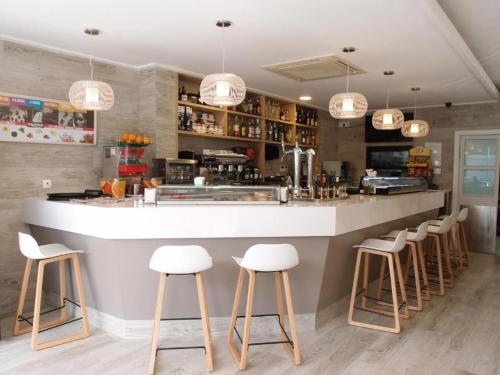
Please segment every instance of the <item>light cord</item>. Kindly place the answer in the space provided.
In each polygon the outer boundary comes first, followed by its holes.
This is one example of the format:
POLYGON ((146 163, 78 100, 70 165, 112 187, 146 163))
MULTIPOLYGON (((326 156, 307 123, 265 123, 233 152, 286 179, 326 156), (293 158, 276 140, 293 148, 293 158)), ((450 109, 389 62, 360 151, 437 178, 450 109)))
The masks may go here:
POLYGON ((350 68, 349 53, 350 51, 348 47, 347 52, 347 93, 349 93, 349 82, 350 68))

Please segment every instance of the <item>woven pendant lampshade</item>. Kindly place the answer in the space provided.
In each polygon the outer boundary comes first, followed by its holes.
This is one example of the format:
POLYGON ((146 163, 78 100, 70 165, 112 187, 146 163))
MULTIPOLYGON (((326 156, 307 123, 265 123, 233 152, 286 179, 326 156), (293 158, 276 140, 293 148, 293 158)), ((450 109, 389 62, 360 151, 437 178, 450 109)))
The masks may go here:
POLYGON ((208 75, 203 79, 200 85, 200 100, 206 104, 220 106, 234 106, 239 104, 244 100, 246 93, 246 87, 244 81, 237 75, 230 73, 217 73, 208 75))
MULTIPOLYGON (((372 119, 372 124, 375 129, 382 130, 393 130, 401 128, 404 122, 404 116, 402 112, 398 109, 393 108, 389 108, 389 91, 388 89, 386 100, 386 108, 378 110, 373 114, 372 119)), ((392 71, 385 71, 384 74, 386 76, 391 76, 395 73, 392 71)))
MULTIPOLYGON (((230 73, 225 73, 225 53, 223 47, 222 68, 222 73, 208 74, 202 81, 200 85, 200 101, 205 104, 219 106, 235 106, 242 103, 246 95, 246 86, 243 80, 237 75, 230 73)), ((228 20, 220 20, 216 22, 216 26, 224 29, 232 26, 232 22, 228 20)))
POLYGON ((114 105, 114 92, 110 85, 102 81, 88 80, 82 80, 74 83, 70 86, 69 97, 70 101, 73 106, 78 109, 89 110, 108 110, 114 105))
POLYGON ((415 94, 414 109, 414 120, 410 120, 403 123, 401 130, 403 136, 408 137, 414 138, 419 137, 424 137, 428 135, 430 131, 429 125, 426 121, 422 120, 416 120, 417 106, 416 108, 417 95, 421 88, 412 88, 412 90, 415 94))
MULTIPOLYGON (((89 58, 90 70, 91 68, 90 80, 81 80, 72 84, 69 91, 69 100, 74 107, 81 110, 87 110, 100 111, 109 110, 114 104, 114 92, 111 86, 105 82, 93 80, 93 72, 92 57, 90 54, 89 58)), ((84 31, 87 35, 96 36, 100 34, 100 30, 96 29, 88 28, 84 31)))
MULTIPOLYGON (((350 70, 349 61, 348 59, 347 72, 347 92, 333 95, 330 100, 329 105, 329 111, 332 117, 339 119, 352 119, 364 117, 368 108, 368 103, 366 97, 360 93, 353 92, 349 92, 349 80, 350 70)), ((355 47, 344 47, 343 52, 348 54, 355 51, 355 47)))

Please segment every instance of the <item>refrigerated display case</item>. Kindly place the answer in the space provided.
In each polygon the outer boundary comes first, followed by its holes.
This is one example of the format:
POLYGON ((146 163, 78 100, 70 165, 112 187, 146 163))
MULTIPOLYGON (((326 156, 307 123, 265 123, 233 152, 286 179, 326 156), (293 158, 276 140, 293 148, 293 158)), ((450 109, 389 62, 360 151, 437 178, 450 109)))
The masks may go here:
POLYGON ((425 191, 428 189, 428 183, 425 177, 365 177, 362 180, 362 185, 367 186, 370 194, 377 195, 391 195, 425 191))

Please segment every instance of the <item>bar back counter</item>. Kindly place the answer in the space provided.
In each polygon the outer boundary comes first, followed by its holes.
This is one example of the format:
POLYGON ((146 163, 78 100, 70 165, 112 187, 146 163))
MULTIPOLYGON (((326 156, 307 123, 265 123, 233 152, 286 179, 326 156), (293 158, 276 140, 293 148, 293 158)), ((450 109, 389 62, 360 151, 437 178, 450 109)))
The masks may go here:
MULTIPOLYGON (((40 199, 27 199, 24 203, 24 219, 39 244, 62 242, 71 248, 83 250, 81 261, 90 319, 93 325, 123 337, 150 336, 156 296, 158 275, 147 267, 153 251, 162 245, 199 245, 205 247, 213 258, 213 268, 205 273, 205 281, 209 312, 214 333, 227 333, 238 272, 232 256, 242 256, 251 245, 259 243, 291 243, 299 250, 300 264, 290 274, 298 329, 315 329, 338 314, 347 312, 347 297, 351 290, 356 252, 351 247, 366 238, 373 238, 392 230, 415 226, 428 219, 436 218, 438 209, 444 205, 444 193, 440 191, 429 191, 395 196, 352 196, 348 200, 328 202, 292 202, 280 205, 166 205, 135 207, 132 202, 103 205, 98 203, 53 202, 40 199)), ((176 303, 165 303, 164 314, 168 318, 197 316, 200 310, 196 302, 196 286, 194 281, 173 276, 167 282, 167 300, 176 303)), ((258 286, 254 307, 255 314, 273 313, 277 310, 273 276, 264 274, 257 279, 258 286)), ((46 291, 49 297, 58 293, 57 269, 47 270, 46 291)), ((175 336, 175 330, 168 333, 175 336)))

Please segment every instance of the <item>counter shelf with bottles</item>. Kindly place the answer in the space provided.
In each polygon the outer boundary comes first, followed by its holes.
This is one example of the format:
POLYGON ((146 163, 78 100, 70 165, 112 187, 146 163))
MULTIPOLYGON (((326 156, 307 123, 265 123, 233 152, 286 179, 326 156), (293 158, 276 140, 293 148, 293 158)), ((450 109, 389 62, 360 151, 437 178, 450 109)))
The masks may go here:
POLYGON ((217 204, 215 205, 228 204, 261 205, 280 205, 280 186, 233 186, 217 185, 193 186, 171 185, 162 185, 157 188, 158 204, 217 204))

